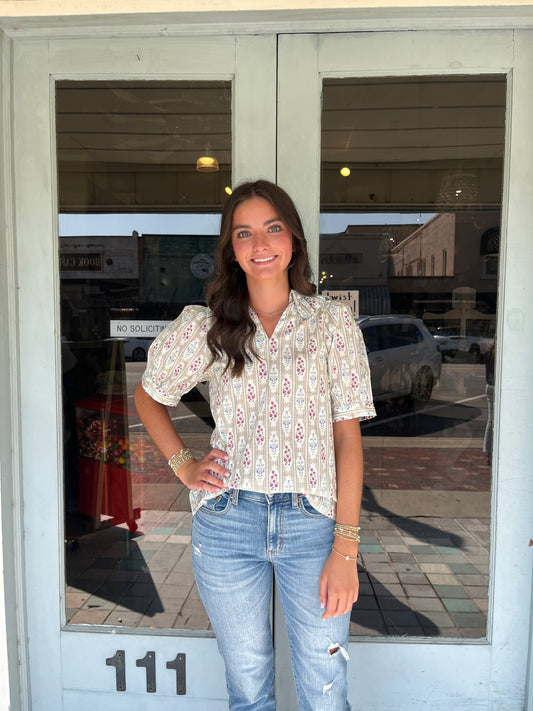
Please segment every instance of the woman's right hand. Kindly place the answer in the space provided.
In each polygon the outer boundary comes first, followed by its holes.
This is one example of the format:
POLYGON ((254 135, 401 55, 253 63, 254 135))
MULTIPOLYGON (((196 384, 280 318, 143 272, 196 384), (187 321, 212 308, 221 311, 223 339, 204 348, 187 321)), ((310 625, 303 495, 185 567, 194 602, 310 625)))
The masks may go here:
POLYGON ((231 473, 215 460, 227 461, 228 455, 224 452, 213 448, 204 458, 198 461, 193 459, 186 462, 178 469, 177 474, 178 478, 191 490, 196 490, 200 489, 216 493, 219 493, 225 489, 224 482, 220 480, 227 478, 231 473))

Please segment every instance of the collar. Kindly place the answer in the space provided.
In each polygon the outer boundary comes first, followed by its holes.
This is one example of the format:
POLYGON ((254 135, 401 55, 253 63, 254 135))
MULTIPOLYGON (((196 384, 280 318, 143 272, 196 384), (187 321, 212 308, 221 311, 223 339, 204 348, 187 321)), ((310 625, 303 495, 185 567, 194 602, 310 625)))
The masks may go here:
POLYGON ((305 296, 301 294, 293 289, 290 293, 289 305, 296 309, 296 310, 302 319, 307 319, 315 314, 321 302, 325 299, 316 295, 310 296, 305 296))

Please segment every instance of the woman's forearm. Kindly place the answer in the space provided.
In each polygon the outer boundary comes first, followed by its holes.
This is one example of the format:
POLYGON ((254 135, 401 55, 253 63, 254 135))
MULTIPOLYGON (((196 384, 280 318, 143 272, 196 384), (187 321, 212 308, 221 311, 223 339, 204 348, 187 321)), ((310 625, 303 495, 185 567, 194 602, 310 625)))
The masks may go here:
MULTIPOLYGON (((358 526, 361 504, 363 473, 363 460, 359 420, 348 420, 333 424, 337 478, 337 523, 349 527, 358 526)), ((319 593, 322 606, 326 608, 322 619, 342 615, 350 611, 353 604, 358 598, 359 587, 357 565, 358 543, 351 534, 356 532, 339 530, 335 535, 333 548, 323 568, 320 580, 319 593)))
MULTIPOLYGON (((334 423, 333 429, 334 433, 337 480, 337 512, 336 519, 338 523, 351 526, 358 526, 359 522, 363 484, 363 452, 359 420, 353 419, 345 421, 334 423)), ((345 541, 339 541, 343 548, 353 549, 353 543, 345 541)))

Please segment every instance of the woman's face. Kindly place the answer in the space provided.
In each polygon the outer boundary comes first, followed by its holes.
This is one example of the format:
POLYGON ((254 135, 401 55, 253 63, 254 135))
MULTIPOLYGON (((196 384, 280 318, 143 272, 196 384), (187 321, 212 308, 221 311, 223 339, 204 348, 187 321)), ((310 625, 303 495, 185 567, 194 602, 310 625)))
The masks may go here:
POLYGON ((257 197, 248 200, 238 205, 233 214, 232 229, 232 244, 235 258, 245 273, 248 284, 252 282, 259 284, 278 284, 286 288, 288 281, 288 266, 291 260, 293 251, 293 239, 292 234, 278 215, 276 208, 265 199, 257 197))

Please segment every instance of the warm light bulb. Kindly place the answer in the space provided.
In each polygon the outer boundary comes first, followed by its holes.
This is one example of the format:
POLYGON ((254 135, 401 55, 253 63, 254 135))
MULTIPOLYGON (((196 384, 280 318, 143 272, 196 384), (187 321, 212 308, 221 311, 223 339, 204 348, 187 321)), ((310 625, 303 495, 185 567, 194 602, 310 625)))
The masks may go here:
POLYGON ((225 194, 231 195, 232 193, 232 189, 228 186, 227 185, 224 189, 224 191, 227 193, 225 194))
POLYGON ((340 173, 343 177, 347 177, 349 176, 351 172, 349 167, 345 166, 340 169, 340 173))
POLYGON ((196 170, 200 172, 215 172, 219 170, 219 165, 217 159, 213 157, 209 156, 202 156, 198 158, 196 165, 196 170))

